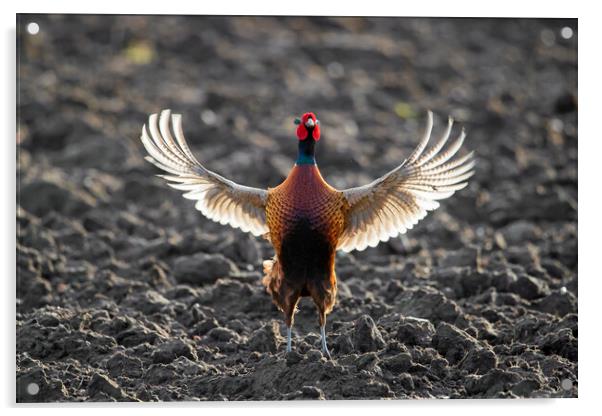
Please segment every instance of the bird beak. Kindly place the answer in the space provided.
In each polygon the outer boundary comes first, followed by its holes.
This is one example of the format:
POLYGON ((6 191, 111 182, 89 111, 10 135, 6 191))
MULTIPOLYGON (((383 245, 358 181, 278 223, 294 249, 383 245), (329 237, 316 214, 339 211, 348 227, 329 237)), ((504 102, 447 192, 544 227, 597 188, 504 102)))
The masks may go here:
POLYGON ((305 124, 307 128, 314 127, 315 125, 315 123, 313 119, 311 118, 309 118, 306 122, 305 124))

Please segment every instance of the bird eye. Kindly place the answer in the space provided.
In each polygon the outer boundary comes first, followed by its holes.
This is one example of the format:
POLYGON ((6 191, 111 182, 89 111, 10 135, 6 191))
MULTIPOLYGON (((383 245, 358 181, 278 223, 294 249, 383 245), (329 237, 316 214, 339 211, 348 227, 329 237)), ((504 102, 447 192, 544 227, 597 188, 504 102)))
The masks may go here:
POLYGON ((295 118, 294 123, 295 125, 299 125, 301 122, 300 118, 296 117, 298 118, 295 118))
POLYGON ((320 122, 317 118, 315 122, 317 126, 318 124, 319 126, 320 122))

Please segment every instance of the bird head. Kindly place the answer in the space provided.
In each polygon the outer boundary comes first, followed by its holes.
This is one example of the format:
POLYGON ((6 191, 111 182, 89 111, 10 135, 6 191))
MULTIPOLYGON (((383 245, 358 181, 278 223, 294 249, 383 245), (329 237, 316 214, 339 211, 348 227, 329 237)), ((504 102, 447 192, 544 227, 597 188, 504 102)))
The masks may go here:
POLYGON ((311 137, 313 140, 318 141, 320 138, 320 130, 319 121, 316 117, 314 113, 310 112, 303 114, 302 118, 296 118, 295 123, 298 127, 297 126, 296 134, 299 140, 302 141, 306 140, 311 137))

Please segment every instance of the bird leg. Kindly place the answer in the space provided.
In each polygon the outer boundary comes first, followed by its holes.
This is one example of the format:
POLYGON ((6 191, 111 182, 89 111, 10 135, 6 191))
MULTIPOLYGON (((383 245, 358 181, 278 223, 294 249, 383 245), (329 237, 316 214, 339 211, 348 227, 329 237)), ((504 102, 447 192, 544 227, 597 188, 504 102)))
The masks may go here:
POLYGON ((292 349, 292 328, 294 321, 294 317, 296 306, 299 300, 300 294, 297 292, 290 292, 288 296, 285 299, 283 310, 285 317, 285 323, 287 330, 287 337, 286 352, 290 352, 292 349))
POLYGON ((332 359, 332 358, 328 349, 326 341, 325 325, 320 326, 321 340, 322 353, 326 355, 331 361, 332 359))
POLYGON ((319 321, 320 325, 321 343, 321 347, 322 353, 328 357, 328 359, 333 360, 328 349, 326 339, 325 322, 326 324, 326 312, 322 305, 318 303, 319 321))
POLYGON ((286 352, 291 352, 292 348, 291 346, 292 340, 291 327, 289 326, 287 326, 287 339, 286 352))

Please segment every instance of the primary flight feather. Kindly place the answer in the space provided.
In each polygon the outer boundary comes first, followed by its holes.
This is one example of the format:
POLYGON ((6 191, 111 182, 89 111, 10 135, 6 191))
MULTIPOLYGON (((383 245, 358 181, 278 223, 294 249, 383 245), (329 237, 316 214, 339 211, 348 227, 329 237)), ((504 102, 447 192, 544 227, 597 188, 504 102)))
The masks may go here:
POLYGON ((264 262, 264 283, 275 304, 284 314, 287 331, 287 351, 291 351, 291 333, 296 305, 301 296, 310 296, 318 308, 321 337, 322 351, 330 357, 326 342, 325 324, 327 315, 334 306, 336 294, 335 250, 348 251, 365 249, 404 233, 426 216, 427 212, 439 207, 438 201, 449 197, 467 185, 467 181, 474 172, 473 151, 461 157, 457 155, 465 138, 464 129, 456 139, 448 143, 454 122, 450 117, 446 130, 433 146, 427 149, 433 126, 432 112, 428 112, 426 129, 418 145, 406 160, 388 173, 366 185, 340 191, 330 186, 321 175, 315 159, 315 147, 321 136, 319 121, 313 113, 306 113, 297 120, 298 157, 287 178, 278 186, 267 190, 240 185, 205 168, 192 154, 183 135, 180 115, 165 110, 159 115, 153 113, 142 129, 141 140, 149 155, 146 159, 168 174, 160 176, 167 180, 169 185, 185 192, 183 197, 196 201, 195 207, 211 220, 269 239, 275 250, 275 258, 264 262))

